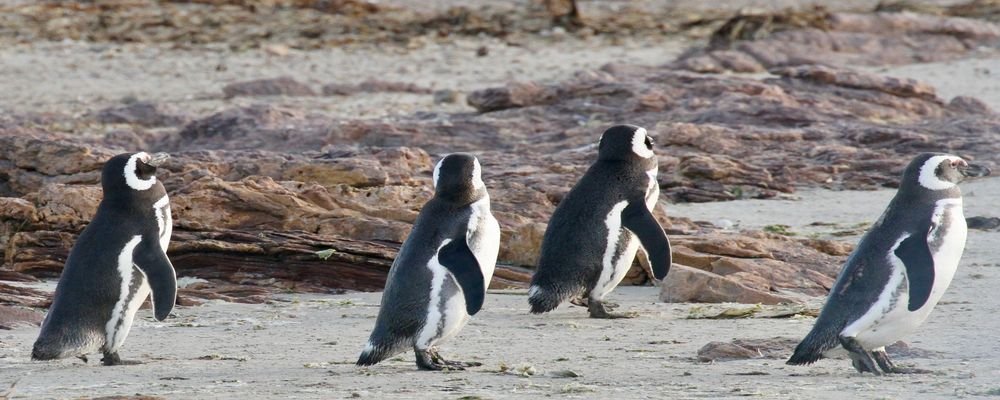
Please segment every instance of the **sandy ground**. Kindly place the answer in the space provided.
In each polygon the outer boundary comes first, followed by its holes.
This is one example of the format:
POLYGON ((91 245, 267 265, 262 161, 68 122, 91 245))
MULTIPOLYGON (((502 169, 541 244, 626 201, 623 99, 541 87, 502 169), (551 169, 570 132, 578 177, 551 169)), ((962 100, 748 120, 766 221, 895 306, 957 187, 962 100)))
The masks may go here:
MULTIPOLYGON (((937 352, 937 356, 899 360, 933 370, 935 374, 878 378, 855 374, 846 360, 827 360, 810 367, 786 367, 781 360, 760 359, 706 364, 696 361, 696 351, 709 341, 739 338, 803 337, 813 323, 811 319, 686 320, 690 306, 658 303, 656 287, 620 287, 610 298, 641 317, 625 321, 589 320, 584 309, 565 306, 546 316, 529 316, 524 294, 489 294, 484 311, 441 351, 450 358, 484 363, 466 372, 429 373, 417 371, 408 352, 370 369, 352 366, 374 322, 381 294, 287 295, 265 306, 213 302, 197 307, 179 307, 167 322, 155 322, 148 310, 141 311, 122 355, 145 363, 137 366, 104 367, 75 360, 31 363, 28 358, 37 326, 0 332, 0 389, 15 382, 14 398, 59 398, 143 394, 175 398, 541 398, 729 398, 748 397, 814 399, 840 398, 903 399, 968 398, 1000 395, 999 319, 990 317, 1000 305, 992 287, 1000 280, 1000 232, 971 231, 964 259, 950 290, 922 329, 907 340, 916 348, 937 352), (580 377, 563 378, 571 370, 580 377)), ((512 79, 553 79, 610 62, 656 65, 669 61, 687 45, 679 42, 557 38, 545 43, 512 45, 489 38, 430 41, 412 49, 360 46, 275 56, 264 52, 232 53, 222 49, 177 50, 151 45, 55 43, 10 46, 0 49, 0 112, 58 112, 76 116, 114 104, 127 97, 171 103, 198 114, 254 102, 273 102, 341 116, 375 117, 418 110, 468 111, 464 104, 434 105, 430 95, 384 95, 341 97, 250 99, 221 99, 221 87, 234 81, 288 75, 314 85, 378 78, 418 83, 437 89, 467 90, 501 84, 512 79), (486 44, 491 54, 476 58, 476 49, 486 44)), ((750 228, 783 223, 798 234, 856 240, 860 228, 878 217, 893 191, 845 192, 806 190, 789 200, 667 205, 670 214, 750 228)), ((933 83, 945 99, 958 95, 978 96, 1000 111, 1000 71, 995 57, 874 70, 888 75, 913 77, 933 83)), ((966 185, 966 215, 998 216, 992 199, 1000 195, 1000 177, 966 185)))
POLYGON ((608 39, 604 38, 578 39, 565 35, 529 43, 510 43, 493 38, 431 40, 417 39, 413 48, 364 44, 311 51, 290 50, 286 56, 276 56, 266 51, 232 52, 223 48, 182 50, 147 44, 99 44, 76 42, 13 45, 0 50, 0 111, 80 114, 116 104, 127 97, 175 105, 196 115, 253 103, 273 103, 341 117, 373 118, 388 115, 406 115, 418 110, 453 111, 474 111, 464 103, 436 105, 431 95, 380 93, 350 96, 223 98, 222 87, 230 83, 254 79, 290 76, 311 86, 318 92, 323 83, 360 83, 368 78, 413 83, 434 89, 449 89, 464 92, 503 84, 512 80, 543 80, 562 79, 579 70, 594 69, 611 62, 647 65, 665 64, 674 58, 688 45, 681 40, 667 41, 640 38, 608 39), (489 55, 482 57, 475 55, 480 47, 488 48, 489 55))
MULTIPOLYGON (((656 287, 621 287, 610 297, 626 310, 640 312, 638 319, 611 321, 587 319, 584 308, 564 306, 549 315, 529 316, 524 293, 490 293, 483 311, 456 338, 442 347, 443 354, 457 360, 482 362, 483 366, 463 372, 431 373, 416 371, 410 352, 368 369, 352 366, 374 322, 380 299, 379 293, 355 293, 343 295, 288 295, 267 305, 246 305, 215 302, 196 307, 179 307, 167 322, 155 322, 148 310, 142 310, 122 355, 145 362, 136 366, 104 367, 75 360, 32 362, 27 358, 38 328, 28 327, 2 333, 0 351, 0 385, 16 381, 15 398, 62 398, 84 396, 141 394, 180 398, 540 398, 745 398, 838 399, 849 393, 855 398, 894 399, 968 398, 1000 394, 1000 344, 991 333, 1000 331, 1000 320, 989 317, 1000 304, 992 293, 1000 275, 997 253, 998 232, 971 231, 964 260, 948 293, 920 331, 907 339, 913 347, 934 352, 929 358, 906 358, 897 361, 933 370, 934 374, 877 378, 855 374, 846 360, 825 360, 808 367, 785 366, 781 360, 761 359, 712 363, 697 362, 696 351, 710 341, 740 338, 803 337, 813 322, 812 318, 717 320, 685 319, 693 305, 658 303, 656 287), (563 378, 569 370, 580 377, 563 378)), ((813 221, 848 224, 875 220, 894 192, 833 192, 813 190, 800 193, 800 201, 755 201, 669 206, 672 214, 708 220, 728 218, 748 229, 783 222, 796 231, 813 221)), ((1000 195, 1000 177, 966 184, 966 215, 996 216, 993 199, 1000 195)))

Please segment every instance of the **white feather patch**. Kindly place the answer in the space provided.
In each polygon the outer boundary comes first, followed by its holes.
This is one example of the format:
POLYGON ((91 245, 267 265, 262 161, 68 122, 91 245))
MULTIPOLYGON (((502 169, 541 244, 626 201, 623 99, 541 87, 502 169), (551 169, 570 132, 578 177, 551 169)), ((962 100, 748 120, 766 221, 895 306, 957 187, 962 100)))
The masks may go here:
POLYGON ((112 311, 110 318, 106 324, 107 346, 112 348, 117 341, 116 335, 118 324, 126 310, 126 302, 129 296, 133 270, 133 252, 135 248, 141 241, 141 235, 134 235, 125 245, 118 256, 117 268, 121 284, 120 289, 119 298, 112 311))
MULTIPOLYGON (((481 176, 481 166, 477 158, 474 158, 474 166, 472 178, 472 183, 474 188, 477 189, 484 188, 485 184, 481 176)), ((487 201, 487 207, 488 205, 488 199, 487 201)))
POLYGON ((434 256, 427 262, 427 267, 432 272, 431 287, 431 291, 429 297, 427 317, 416 342, 417 347, 423 348, 427 348, 439 333, 439 326, 443 317, 439 307, 441 302, 441 296, 445 278, 447 274, 446 268, 439 262, 438 255, 441 249, 452 240, 447 238, 438 248, 434 256))
POLYGON ((629 264, 634 256, 634 251, 630 257, 626 248, 623 253, 617 250, 622 232, 621 215, 624 209, 628 204, 627 200, 615 204, 605 218, 605 222, 608 232, 606 247, 603 256, 601 274, 597 283, 592 291, 591 296, 600 299, 615 286, 618 282, 613 282, 618 274, 616 270, 618 265, 622 263, 622 258, 629 257, 629 264), (615 255, 619 255, 619 260, 615 260, 615 255))
POLYGON ((955 186, 955 183, 944 181, 938 178, 936 172, 938 166, 943 162, 948 162, 956 160, 962 160, 959 157, 942 155, 930 157, 921 167, 918 181, 921 186, 930 190, 942 190, 949 189, 955 186))
POLYGON ((434 169, 433 174, 433 184, 435 188, 439 185, 438 184, 440 173, 440 169, 444 161, 447 157, 448 156, 445 156, 437 163, 434 169))
POLYGON ((655 156, 652 150, 646 147, 645 140, 647 135, 647 131, 643 128, 639 127, 634 131, 632 139, 632 151, 639 156, 643 158, 649 158, 655 156))
POLYGON ((151 157, 146 152, 139 152, 130 157, 126 164, 123 172, 126 182, 131 189, 142 191, 150 189, 156 182, 156 178, 155 175, 145 180, 141 179, 135 174, 137 161, 141 160, 145 162, 149 161, 151 157))

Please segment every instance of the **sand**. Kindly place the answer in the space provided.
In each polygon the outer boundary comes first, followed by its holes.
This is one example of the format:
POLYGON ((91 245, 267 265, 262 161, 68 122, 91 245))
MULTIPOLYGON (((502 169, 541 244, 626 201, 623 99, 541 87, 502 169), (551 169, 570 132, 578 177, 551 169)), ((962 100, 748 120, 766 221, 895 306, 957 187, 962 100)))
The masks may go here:
MULTIPOLYGON (((951 288, 925 325, 906 341, 928 355, 897 360, 935 371, 927 375, 876 377, 856 374, 846 360, 825 360, 808 367, 788 367, 778 358, 709 363, 697 362, 696 351, 708 342, 771 337, 801 338, 811 327, 811 318, 719 320, 685 319, 695 305, 659 303, 655 287, 620 287, 609 298, 641 316, 633 320, 589 320, 583 308, 564 306, 549 315, 529 316, 523 292, 490 293, 484 308, 460 334, 441 348, 445 357, 484 364, 463 372, 430 373, 417 371, 409 352, 367 369, 353 366, 377 315, 380 293, 353 293, 341 295, 283 295, 268 304, 252 305, 212 302, 196 307, 178 307, 166 322, 156 322, 148 309, 141 311, 121 355, 145 364, 102 368, 95 357, 86 365, 77 359, 35 363, 28 359, 38 327, 22 327, 0 333, 0 388, 14 383, 12 399, 70 398, 141 394, 175 398, 487 398, 731 398, 748 397, 808 399, 927 399, 1000 395, 999 319, 992 316, 1000 304, 993 287, 1000 279, 1000 232, 971 231, 965 256, 951 288)), ((238 80, 290 75, 316 86, 376 77, 422 84, 437 89, 469 90, 517 79, 552 79, 609 62, 656 65, 670 61, 687 44, 630 39, 618 42, 564 38, 518 46, 486 38, 429 43, 410 50, 363 46, 272 56, 263 52, 231 53, 225 50, 180 50, 148 45, 57 43, 14 45, 0 50, 0 109, 17 112, 56 112, 79 116, 131 97, 180 105, 197 115, 245 103, 278 102, 336 116, 376 117, 419 110, 469 111, 464 104, 435 105, 428 95, 385 95, 283 99, 222 99, 221 86, 238 80), (491 54, 481 59, 473 54, 484 44, 491 54)), ((847 192, 803 190, 786 200, 667 205, 668 213, 749 229, 782 223, 798 234, 856 240, 861 228, 878 217, 893 191, 847 192)), ((879 69, 879 73, 923 79, 937 86, 943 98, 972 94, 1000 111, 1000 79, 997 57, 879 69)), ((994 198, 1000 195, 1000 177, 966 184, 966 215, 997 216, 994 198)))

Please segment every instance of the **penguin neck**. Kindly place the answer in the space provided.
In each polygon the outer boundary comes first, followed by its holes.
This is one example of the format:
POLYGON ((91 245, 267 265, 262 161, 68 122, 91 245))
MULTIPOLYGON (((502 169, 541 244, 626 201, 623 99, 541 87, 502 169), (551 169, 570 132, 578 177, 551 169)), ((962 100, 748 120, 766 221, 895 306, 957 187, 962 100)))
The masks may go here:
POLYGON ((466 206, 482 199, 487 196, 485 188, 481 188, 476 190, 448 191, 439 191, 434 194, 434 199, 454 207, 459 207, 466 206))

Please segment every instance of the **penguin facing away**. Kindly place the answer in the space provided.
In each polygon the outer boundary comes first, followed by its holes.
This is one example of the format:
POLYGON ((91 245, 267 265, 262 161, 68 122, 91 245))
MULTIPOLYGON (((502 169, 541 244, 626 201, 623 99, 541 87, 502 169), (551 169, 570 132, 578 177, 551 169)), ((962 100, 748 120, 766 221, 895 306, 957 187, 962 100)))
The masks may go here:
POLYGON ((528 292, 532 314, 551 311, 568 298, 580 295, 585 297, 591 318, 626 318, 632 316, 608 312, 602 299, 619 284, 629 269, 641 244, 656 279, 663 280, 672 264, 669 240, 651 213, 659 198, 659 186, 656 178, 658 166, 651 139, 644 128, 631 125, 618 125, 605 130, 600 141, 597 160, 558 205, 551 218, 543 238, 540 258, 528 292))
POLYGON ((418 368, 424 370, 459 369, 480 364, 445 361, 438 353, 436 346, 456 334, 482 307, 499 251, 500 227, 490 210, 490 199, 481 176, 481 168, 477 159, 469 154, 455 153, 446 156, 437 163, 433 175, 435 194, 423 207, 409 235, 403 244, 390 270, 376 323, 368 341, 357 362, 359 366, 373 365, 408 348, 414 351, 418 368))
POLYGON ((57 286, 52 305, 42 325, 41 331, 33 346, 32 360, 45 360, 78 357, 85 361, 88 354, 103 352, 103 365, 137 364, 137 361, 122 361, 118 353, 130 330, 136 312, 151 293, 154 313, 157 320, 166 319, 175 304, 177 288, 175 271, 165 253, 172 231, 172 222, 167 192, 155 176, 156 168, 169 157, 164 152, 153 155, 141 152, 115 156, 105 163, 101 178, 103 197, 93 219, 83 231, 72 248, 57 286))
POLYGON ((926 319, 951 282, 965 247, 967 228, 962 208, 962 196, 958 184, 966 178, 989 175, 989 170, 952 155, 936 153, 925 153, 914 158, 904 170, 898 191, 882 215, 865 235, 847 260, 813 328, 795 350, 787 364, 796 365, 810 364, 841 349, 846 350, 855 369, 861 373, 919 373, 928 371, 896 366, 889 358, 884 348, 916 330, 926 319))

